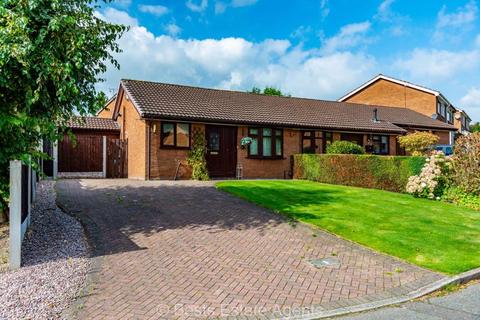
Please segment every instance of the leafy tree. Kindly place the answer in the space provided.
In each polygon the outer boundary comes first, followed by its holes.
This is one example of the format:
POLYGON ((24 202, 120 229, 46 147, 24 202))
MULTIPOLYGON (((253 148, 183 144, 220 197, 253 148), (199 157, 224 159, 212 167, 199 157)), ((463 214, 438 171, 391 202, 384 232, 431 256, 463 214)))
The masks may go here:
POLYGON ((252 91, 247 91, 247 92, 255 94, 261 94, 271 96, 287 96, 283 94, 282 91, 274 87, 266 86, 263 90, 263 91, 259 88, 254 86, 251 90, 252 91))
POLYGON ((474 124, 473 122, 470 126, 470 130, 473 132, 480 132, 480 122, 475 122, 474 124))
POLYGON ((36 158, 41 157, 38 147, 42 139, 56 140, 63 134, 67 120, 76 112, 82 115, 92 114, 106 102, 105 95, 95 89, 95 84, 101 80, 100 75, 106 71, 108 62, 118 68, 119 66, 112 54, 120 51, 116 41, 126 29, 125 26, 108 23, 96 17, 94 12, 100 6, 90 0, 2 0, 0 6, 0 192, 0 213, 6 207, 8 195, 9 161, 15 159, 27 161, 29 154, 36 158))
POLYGON ((366 152, 365 151, 362 146, 359 145, 355 143, 348 141, 335 141, 327 146, 326 151, 327 154, 363 154, 366 152))
POLYGON ((425 155, 433 145, 437 144, 439 140, 438 136, 430 132, 420 131, 414 131, 416 132, 406 134, 406 135, 398 137, 399 144, 402 147, 413 156, 418 156, 425 155))

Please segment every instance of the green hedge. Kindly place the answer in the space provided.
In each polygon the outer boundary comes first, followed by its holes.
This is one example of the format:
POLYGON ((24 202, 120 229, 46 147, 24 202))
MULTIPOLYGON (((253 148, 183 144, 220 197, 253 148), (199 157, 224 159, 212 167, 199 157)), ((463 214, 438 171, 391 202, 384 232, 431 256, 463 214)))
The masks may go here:
POLYGON ((307 154, 294 155, 294 178, 310 180, 324 183, 345 185, 379 189, 397 192, 404 192, 409 177, 413 175, 419 174, 425 162, 425 157, 391 156, 361 155, 307 154))

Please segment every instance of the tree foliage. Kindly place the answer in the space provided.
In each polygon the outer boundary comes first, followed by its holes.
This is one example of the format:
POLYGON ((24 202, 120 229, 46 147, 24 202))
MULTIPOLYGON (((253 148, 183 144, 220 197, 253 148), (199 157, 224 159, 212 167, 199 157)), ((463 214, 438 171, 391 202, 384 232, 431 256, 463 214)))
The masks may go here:
POLYGON ((120 51, 116 41, 126 29, 126 27, 109 23, 97 18, 94 13, 98 6, 95 2, 87 0, 3 0, 0 5, 0 191, 0 208, 5 207, 8 194, 8 168, 9 160, 17 159, 26 160, 29 154, 40 158, 38 150, 41 139, 57 140, 63 133, 67 121, 76 112, 82 115, 91 114, 106 102, 105 95, 95 89, 95 84, 101 80, 100 75, 106 71, 108 62, 118 68, 119 66, 112 54, 120 51))
POLYGON ((415 132, 407 134, 403 136, 398 137, 399 144, 402 147, 413 156, 418 156, 425 155, 433 145, 437 144, 439 140, 438 136, 430 132, 420 131, 415 131, 415 132))
POLYGON ((250 93, 257 94, 261 94, 271 96, 286 96, 288 95, 284 95, 281 90, 274 87, 266 86, 263 90, 263 91, 259 88, 254 86, 251 90, 252 91, 247 91, 250 93))
POLYGON ((358 144, 348 141, 335 141, 327 146, 326 151, 327 154, 363 154, 366 152, 365 151, 362 146, 359 146, 358 144))
POLYGON ((470 126, 470 130, 473 132, 480 132, 480 122, 475 122, 474 124, 473 122, 470 126))

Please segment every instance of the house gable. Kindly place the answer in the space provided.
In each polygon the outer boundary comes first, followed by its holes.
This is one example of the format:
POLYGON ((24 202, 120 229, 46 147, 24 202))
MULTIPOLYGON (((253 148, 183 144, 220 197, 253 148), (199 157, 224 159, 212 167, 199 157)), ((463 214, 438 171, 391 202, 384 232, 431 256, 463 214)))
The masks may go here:
POLYGON ((434 91, 420 89, 420 87, 409 86, 383 78, 376 78, 376 80, 367 84, 340 99, 340 101, 372 105, 378 105, 411 109, 417 112, 430 117, 431 115, 436 113, 437 97, 434 91))

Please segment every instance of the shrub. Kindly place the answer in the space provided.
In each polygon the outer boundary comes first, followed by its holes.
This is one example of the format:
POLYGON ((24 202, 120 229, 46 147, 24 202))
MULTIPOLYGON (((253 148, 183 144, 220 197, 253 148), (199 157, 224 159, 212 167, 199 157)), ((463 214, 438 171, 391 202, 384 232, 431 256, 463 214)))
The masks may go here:
POLYGON ((439 137, 430 132, 415 131, 414 133, 410 133, 404 136, 398 137, 398 141, 401 147, 402 147, 413 156, 418 156, 425 155, 433 145, 437 144, 439 140, 439 137))
POLYGON ((194 180, 209 180, 209 176, 205 157, 206 153, 206 142, 202 131, 198 130, 195 130, 192 139, 192 147, 188 154, 187 158, 187 162, 190 167, 192 171, 191 178, 194 180))
POLYGON ((305 179, 324 183, 337 184, 379 189, 397 192, 404 192, 409 176, 419 174, 425 162, 425 157, 386 156, 368 155, 344 155, 322 154, 301 154, 294 156, 294 178, 299 179, 305 179))
POLYGON ((407 192, 417 197, 421 197, 433 199, 440 199, 445 189, 448 185, 448 179, 447 177, 449 170, 451 164, 449 158, 446 158, 442 151, 434 152, 428 159, 421 171, 419 175, 415 175, 410 177, 407 184, 406 189, 407 192))
POLYGON ((465 192, 476 195, 480 195, 480 132, 476 132, 467 136, 463 136, 457 139, 454 150, 454 154, 452 157, 452 165, 451 176, 452 184, 456 186, 465 192))
POLYGON ((473 194, 467 193, 459 187, 451 186, 445 190, 442 198, 443 200, 471 208, 476 210, 480 210, 480 196, 473 194))
POLYGON ((364 148, 352 142, 348 141, 336 141, 327 146, 326 151, 327 154, 363 154, 365 153, 364 148))

